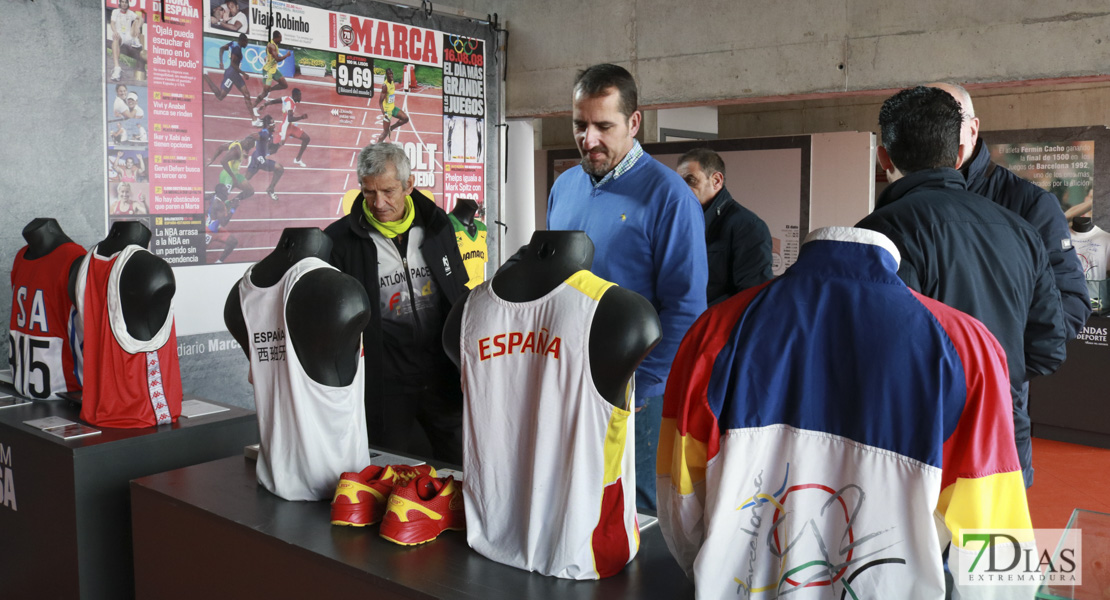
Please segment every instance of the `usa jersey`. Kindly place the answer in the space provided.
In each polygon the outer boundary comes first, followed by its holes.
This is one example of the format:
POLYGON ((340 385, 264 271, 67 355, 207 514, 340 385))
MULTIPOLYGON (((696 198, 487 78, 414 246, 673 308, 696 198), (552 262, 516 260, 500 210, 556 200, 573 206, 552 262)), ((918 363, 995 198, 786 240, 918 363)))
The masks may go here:
POLYGON ((569 579, 595 579, 616 574, 635 556, 639 543, 635 509, 634 429, 630 411, 609 404, 594 387, 590 369, 589 334, 598 303, 611 284, 586 271, 579 271, 542 298, 517 304, 498 298, 488 281, 477 287, 467 299, 462 319, 460 348, 464 403, 464 490, 468 543, 473 549, 492 560, 523 569, 569 579))
POLYGON ((447 214, 455 233, 456 241, 465 265, 469 279, 466 285, 471 290, 485 280, 485 265, 488 261, 487 228, 481 221, 475 220, 476 230, 474 237, 470 236, 467 226, 463 224, 453 214, 447 214))
POLYGON ((137 245, 129 245, 109 257, 98 256, 95 247, 87 253, 79 269, 75 293, 79 323, 83 334, 82 357, 82 380, 83 388, 81 418, 92 425, 121 428, 137 428, 167 424, 176 421, 181 411, 182 389, 172 305, 156 334, 148 341, 138 340, 129 334, 124 318, 119 288, 121 274, 134 254, 150 252, 137 245))
POLYGON ((335 269, 318 258, 306 258, 293 265, 275 285, 262 288, 251 283, 252 266, 239 282, 240 304, 248 331, 251 370, 260 435, 260 450, 256 466, 258 482, 274 494, 287 500, 319 500, 331 498, 340 474, 347 471, 357 472, 370 464, 365 418, 363 360, 356 357, 357 371, 351 383, 345 386, 328 386, 312 380, 304 370, 288 332, 285 308, 290 293, 304 274, 316 269, 335 269))
POLYGON ((945 582, 942 552, 951 540, 949 562, 960 597, 1023 598, 1022 593, 995 586, 966 586, 957 565, 970 565, 981 545, 961 537, 963 529, 1030 529, 1030 518, 1014 441, 1005 353, 980 321, 910 290, 897 276, 898 251, 886 236, 861 229, 829 228, 811 233, 797 260, 782 276, 710 308, 692 327, 679 348, 666 390, 657 462, 659 519, 669 550, 694 581, 698 598, 877 598, 907 600, 944 598, 945 582))
POLYGON ((18 394, 34 399, 56 399, 59 392, 80 391, 81 387, 76 371, 73 349, 75 311, 68 293, 68 283, 70 268, 73 262, 85 254, 85 250, 76 243, 68 242, 59 246, 46 255, 35 259, 26 259, 27 247, 20 249, 15 258, 11 272, 12 304, 9 333, 9 360, 13 373, 13 383, 18 394))

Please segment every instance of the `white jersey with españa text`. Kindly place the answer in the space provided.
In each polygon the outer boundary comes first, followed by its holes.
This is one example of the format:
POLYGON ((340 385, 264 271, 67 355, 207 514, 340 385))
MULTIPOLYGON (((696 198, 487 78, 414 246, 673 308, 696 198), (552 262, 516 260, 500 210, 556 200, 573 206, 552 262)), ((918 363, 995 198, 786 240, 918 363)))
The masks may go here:
POLYGON ((310 257, 297 262, 271 287, 258 287, 250 281, 253 265, 239 282, 240 304, 248 332, 250 363, 261 442, 256 471, 259 483, 276 495, 288 500, 319 500, 331 498, 341 472, 361 470, 370 463, 365 423, 363 361, 358 359, 357 373, 347 386, 328 386, 315 381, 305 372, 288 332, 286 306, 290 293, 302 276, 315 269, 335 269, 322 260, 310 257))
POLYGON ((610 405, 597 391, 590 371, 589 336, 597 304, 611 284, 586 271, 579 271, 537 301, 511 303, 497 296, 488 281, 476 287, 467 300, 461 325, 461 366, 464 395, 464 486, 468 544, 478 552, 496 562, 567 579, 595 579, 616 574, 637 554, 639 542, 635 510, 634 430, 630 411, 610 405))

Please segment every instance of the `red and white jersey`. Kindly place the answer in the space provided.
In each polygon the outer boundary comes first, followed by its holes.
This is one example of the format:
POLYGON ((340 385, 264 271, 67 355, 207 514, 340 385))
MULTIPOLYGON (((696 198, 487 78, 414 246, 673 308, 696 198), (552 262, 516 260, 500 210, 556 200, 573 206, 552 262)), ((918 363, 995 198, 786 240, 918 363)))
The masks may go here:
POLYGON ((370 464, 365 418, 363 360, 357 357, 357 371, 350 385, 333 387, 316 382, 305 372, 288 332, 285 308, 289 295, 302 276, 315 269, 335 269, 318 258, 306 258, 293 265, 276 284, 262 288, 251 283, 252 266, 239 282, 240 304, 249 335, 250 364, 260 435, 260 450, 256 465, 256 473, 260 484, 276 495, 287 500, 322 500, 331 498, 340 475, 346 471, 358 472, 370 464))
POLYGON ((56 399, 59 392, 78 391, 82 388, 76 372, 73 351, 73 340, 75 311, 68 294, 68 283, 70 268, 73 262, 85 254, 85 249, 76 243, 68 242, 57 247, 47 255, 34 259, 25 258, 28 246, 19 250, 13 264, 11 275, 13 301, 9 329, 9 361, 13 369, 13 384, 20 395, 37 399, 56 399))
POLYGON ((590 369, 589 336, 597 304, 611 284, 586 271, 579 271, 539 300, 511 303, 495 295, 490 280, 476 287, 467 299, 461 325, 461 366, 464 395, 464 489, 468 543, 473 549, 492 560, 523 569, 569 579, 595 579, 616 574, 636 555, 639 544, 635 505, 634 430, 630 411, 609 404, 595 388, 590 369))
POLYGON ((297 127, 291 119, 294 115, 298 103, 289 96, 282 97, 281 109, 283 114, 281 123, 275 136, 274 142, 278 144, 285 144, 292 133, 294 137, 301 136, 301 130, 297 127))
POLYGON ((78 322, 83 334, 83 342, 79 347, 83 360, 81 367, 83 389, 81 419, 96 426, 123 428, 139 428, 171 423, 177 420, 181 411, 182 389, 172 305, 156 334, 148 341, 138 340, 128 333, 123 313, 119 289, 121 275, 131 257, 138 253, 150 251, 137 245, 129 245, 109 257, 98 256, 95 245, 82 261, 77 277, 76 292, 78 322))
POLYGON ((296 109, 297 103, 291 96, 286 96, 282 98, 282 105, 281 109, 283 114, 283 118, 284 122, 289 122, 290 117, 294 115, 296 109))

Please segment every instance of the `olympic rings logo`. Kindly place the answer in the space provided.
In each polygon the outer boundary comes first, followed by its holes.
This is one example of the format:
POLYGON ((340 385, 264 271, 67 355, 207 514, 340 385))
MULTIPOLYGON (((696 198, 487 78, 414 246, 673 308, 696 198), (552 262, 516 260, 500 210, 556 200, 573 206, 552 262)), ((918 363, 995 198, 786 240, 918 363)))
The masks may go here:
POLYGON ((260 50, 259 47, 253 46, 249 46, 243 50, 243 61, 247 63, 255 73, 261 71, 262 67, 265 63, 267 58, 264 50, 260 50))
MULTIPOLYGON (((247 63, 251 68, 251 72, 261 73, 264 65, 267 61, 268 57, 264 47, 249 45, 243 51, 243 61, 247 63)), ((287 58, 277 63, 277 67, 280 67, 289 59, 287 58)))
POLYGON ((453 35, 449 35, 448 39, 449 43, 453 48, 456 53, 470 55, 478 49, 480 44, 479 40, 461 36, 453 35))

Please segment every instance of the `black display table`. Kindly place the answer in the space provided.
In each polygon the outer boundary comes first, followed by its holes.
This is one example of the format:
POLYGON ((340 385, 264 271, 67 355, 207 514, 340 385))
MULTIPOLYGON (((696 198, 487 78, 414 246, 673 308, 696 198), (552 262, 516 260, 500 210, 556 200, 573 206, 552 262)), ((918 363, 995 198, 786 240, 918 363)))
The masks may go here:
POLYGON ((329 502, 287 502, 269 493, 256 482, 254 461, 233 457, 138 479, 131 484, 137 599, 298 598, 395 598, 554 599, 587 598, 596 599, 693 598, 693 587, 667 550, 657 525, 644 532, 638 556, 619 574, 601 581, 574 582, 530 573, 493 562, 468 549, 464 532, 447 531, 432 543, 406 548, 379 538, 377 525, 363 528, 331 526, 329 502))
POLYGON ((1066 360, 1054 375, 1032 379, 1030 386, 1030 415, 1033 426, 1033 435, 1040 438, 1106 448, 1110 448, 1110 392, 1105 371, 1110 365, 1110 318, 1103 316, 1091 316, 1079 338, 1068 343, 1066 360))
POLYGON ((5 494, 0 506, 0 542, 6 558, 0 562, 0 598, 41 598, 124 599, 133 596, 130 505, 128 482, 135 478, 232 455, 242 455, 244 446, 258 441, 255 413, 231 406, 226 412, 180 420, 178 424, 140 429, 102 429, 101 434, 66 441, 22 423, 52 415, 79 422, 79 407, 65 401, 50 401, 0 409, 0 466, 5 494))

